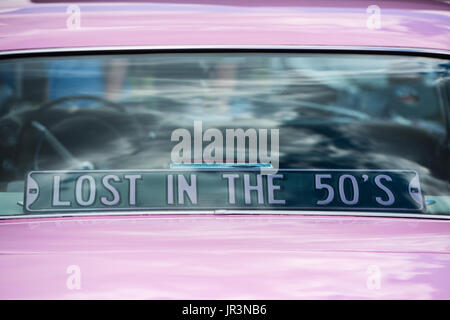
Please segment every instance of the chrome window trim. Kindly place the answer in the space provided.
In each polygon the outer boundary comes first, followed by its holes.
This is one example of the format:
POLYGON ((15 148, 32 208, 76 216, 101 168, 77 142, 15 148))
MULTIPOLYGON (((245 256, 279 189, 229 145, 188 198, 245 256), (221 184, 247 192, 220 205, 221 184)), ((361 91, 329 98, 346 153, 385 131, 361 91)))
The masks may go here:
POLYGON ((392 53, 424 55, 439 55, 450 56, 450 50, 446 50, 429 48, 401 47, 379 46, 323 46, 319 45, 315 46, 279 45, 174 45, 170 46, 95 46, 56 48, 32 49, 6 50, 0 51, 0 57, 10 57, 27 55, 58 54, 82 53, 86 54, 95 53, 105 53, 129 51, 155 51, 204 50, 223 50, 227 51, 234 50, 253 50, 257 51, 268 50, 293 51, 345 51, 383 53, 387 54, 392 53))
MULTIPOLYGON (((317 51, 330 53, 335 52, 356 53, 399 54, 423 56, 435 56, 443 58, 450 58, 450 50, 445 50, 429 48, 374 46, 326 46, 272 45, 172 45, 168 46, 97 46, 33 49, 6 50, 0 51, 0 58, 9 58, 61 54, 93 54, 130 52, 165 52, 169 51, 178 52, 183 50, 188 51, 260 51, 269 50, 267 51, 317 52, 317 51)), ((28 214, 0 216, 0 220, 59 217, 124 216, 153 216, 157 215, 170 216, 191 216, 195 215, 226 216, 244 215, 249 216, 343 216, 396 218, 409 218, 450 220, 450 215, 416 214, 410 213, 346 211, 324 211, 272 210, 253 210, 198 210, 187 211, 181 210, 159 211, 102 212, 67 213, 47 214, 28 214)))
POLYGON ((121 216, 182 216, 186 217, 193 216, 209 216, 213 217, 242 215, 247 217, 254 216, 291 216, 295 217, 302 216, 344 216, 367 217, 402 218, 416 218, 423 219, 446 220, 450 220, 450 215, 446 215, 424 214, 384 212, 342 211, 319 211, 279 210, 188 210, 174 210, 160 211, 140 211, 118 212, 94 212, 74 213, 38 214, 24 214, 18 215, 0 216, 0 220, 38 218, 61 217, 82 217, 121 216))

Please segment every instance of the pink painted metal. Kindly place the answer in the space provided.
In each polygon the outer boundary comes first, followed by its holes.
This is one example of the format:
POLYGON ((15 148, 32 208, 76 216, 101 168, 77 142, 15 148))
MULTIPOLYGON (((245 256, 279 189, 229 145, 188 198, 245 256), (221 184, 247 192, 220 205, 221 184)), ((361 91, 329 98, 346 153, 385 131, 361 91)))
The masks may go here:
POLYGON ((0 299, 96 299, 100 298, 147 299, 351 299, 450 299, 450 221, 416 219, 313 216, 137 216, 125 217, 56 218, 0 221, 0 299), (81 288, 70 290, 66 284, 68 277, 67 268, 72 265, 80 266, 81 288))
POLYGON ((278 1, 257 0, 179 1, 137 1, 129 3, 106 2, 102 3, 80 2, 80 29, 69 29, 67 25, 74 13, 66 13, 70 3, 64 2, 36 3, 20 0, 5 0, 0 3, 0 50, 79 47, 92 46, 130 46, 141 45, 145 46, 184 45, 298 45, 357 46, 383 46, 450 50, 450 39, 448 25, 450 14, 450 5, 440 1, 397 1, 387 0, 305 1, 282 0, 278 1), (376 4, 381 9, 381 29, 372 30, 367 27, 367 21, 371 14, 366 11, 369 6, 376 4))
MULTIPOLYGON (((450 221, 421 219, 308 216, 175 216, 149 216, 45 218, 0 220, 0 299, 54 299, 133 298, 188 299, 355 299, 450 299, 450 221), (72 290, 67 287, 67 268, 72 265, 79 266, 81 273, 81 288, 72 290)), ((369 15, 365 9, 375 1, 255 1, 246 0, 170 2, 98 3, 81 3, 81 29, 67 29, 68 3, 32 3, 27 1, 5 0, 0 5, 0 50, 105 46, 246 45, 276 45, 385 46, 449 50, 449 5, 438 1, 376 1, 381 10, 381 29, 372 30, 365 26, 369 15)))

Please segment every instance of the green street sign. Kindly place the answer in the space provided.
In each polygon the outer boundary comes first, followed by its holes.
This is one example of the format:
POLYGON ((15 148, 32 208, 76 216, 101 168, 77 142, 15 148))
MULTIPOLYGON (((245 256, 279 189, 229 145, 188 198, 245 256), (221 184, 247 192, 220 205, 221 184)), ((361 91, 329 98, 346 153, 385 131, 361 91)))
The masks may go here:
POLYGON ((32 171, 27 174, 24 196, 24 212, 30 213, 83 212, 109 211, 196 210, 235 210, 239 209, 284 210, 348 210, 371 211, 423 211, 423 198, 418 174, 411 170, 345 170, 281 169, 274 173, 263 173, 258 169, 207 169, 185 170, 172 169, 170 170, 103 170, 81 171, 32 171))

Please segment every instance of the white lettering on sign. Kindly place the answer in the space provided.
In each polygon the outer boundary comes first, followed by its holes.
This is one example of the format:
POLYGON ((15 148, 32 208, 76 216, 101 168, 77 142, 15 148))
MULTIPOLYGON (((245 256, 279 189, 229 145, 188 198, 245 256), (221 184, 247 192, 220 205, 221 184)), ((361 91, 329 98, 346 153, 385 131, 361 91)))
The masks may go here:
POLYGON ((257 192, 258 204, 264 204, 263 190, 262 175, 260 174, 256 175, 256 181, 257 179, 256 185, 250 185, 250 175, 248 174, 244 174, 244 187, 245 203, 250 205, 251 201, 251 196, 250 192, 252 191, 256 191, 257 192))
POLYGON ((197 183, 196 176, 197 175, 194 174, 190 175, 191 184, 188 184, 188 183, 186 179, 183 175, 178 175, 178 201, 180 204, 184 204, 184 194, 186 193, 192 204, 197 204, 197 183))
POLYGON ((70 206, 72 202, 68 201, 61 201, 60 198, 60 181, 61 177, 57 175, 58 176, 54 176, 53 181, 53 192, 52 205, 55 206, 70 206))
MULTIPOLYGON (((186 194, 192 204, 197 204, 197 177, 194 173, 190 175, 190 184, 183 175, 180 174, 176 176, 177 183, 178 197, 178 204, 184 204, 184 195, 186 194)), ((174 204, 174 175, 167 175, 167 204, 174 204)))
POLYGON ((125 175, 124 177, 125 179, 129 180, 129 205, 136 205, 136 180, 141 179, 142 179, 142 175, 125 175))
POLYGON ((354 176, 346 174, 343 174, 339 179, 339 192, 340 198, 343 203, 347 205, 353 205, 359 202, 359 188, 356 180, 354 176), (351 182, 353 190, 353 196, 352 200, 348 200, 346 196, 344 188, 344 184, 346 179, 349 179, 351 182))
POLYGON ((395 198, 391 190, 381 183, 381 179, 387 180, 388 181, 392 181, 392 178, 387 175, 377 175, 374 180, 376 185, 385 192, 389 199, 385 200, 384 200, 380 197, 376 197, 375 199, 379 204, 384 206, 388 206, 393 204, 395 200, 395 198))
POLYGON ((222 177, 228 179, 228 201, 230 204, 234 204, 236 203, 235 196, 235 179, 240 177, 239 176, 238 174, 223 174, 222 177))
POLYGON ((326 189, 328 192, 326 199, 317 201, 317 205, 324 205, 328 204, 333 200, 334 196, 334 191, 331 185, 322 182, 322 179, 330 179, 332 178, 331 174, 316 174, 315 177, 315 189, 317 190, 326 189))
MULTIPOLYGON (((256 185, 251 185, 250 180, 250 174, 244 174, 244 192, 245 204, 251 204, 251 191, 257 191, 258 204, 264 204, 264 191, 263 176, 260 174, 256 175, 256 185)), ((267 196, 269 204, 285 204, 287 201, 280 199, 275 199, 275 190, 281 190, 281 186, 275 184, 273 179, 283 179, 284 175, 280 174, 272 175, 268 174, 270 175, 266 175, 267 179, 267 196)), ((228 185, 228 204, 236 204, 236 179, 240 178, 239 174, 222 174, 222 179, 227 179, 228 185)))
POLYGON ((174 199, 173 182, 173 175, 169 174, 167 177, 167 203, 170 204, 174 204, 174 199))
POLYGON ((278 185, 274 185, 273 179, 282 179, 284 178, 283 174, 277 174, 275 175, 267 175, 267 179, 268 197, 268 203, 271 204, 284 204, 287 202, 284 200, 276 200, 274 196, 274 192, 275 190, 279 190, 282 188, 278 185))
POLYGON ((110 184, 110 180, 114 180, 115 182, 119 182, 120 180, 119 176, 113 175, 107 175, 103 177, 102 182, 102 183, 106 189, 108 189, 111 193, 113 197, 111 201, 106 197, 104 196, 100 198, 101 203, 106 204, 104 205, 112 206, 118 204, 120 201, 120 195, 118 191, 115 187, 110 184))
POLYGON ((76 184, 75 192, 76 200, 77 203, 82 206, 89 206, 93 204, 95 200, 96 190, 96 184, 95 180, 92 176, 86 175, 82 175, 77 179, 76 184), (83 200, 83 187, 87 184, 83 183, 86 181, 88 182, 88 186, 89 196, 87 200, 83 200))
MULTIPOLYGON (((40 195, 42 200, 35 203, 42 207, 31 208, 27 198, 24 201, 29 211, 40 210, 66 211, 71 210, 102 210, 114 208, 123 210, 136 208, 149 209, 160 209, 167 205, 183 205, 202 208, 224 208, 228 205, 235 208, 252 207, 260 208, 264 204, 270 207, 281 207, 289 203, 289 208, 311 207, 329 205, 333 208, 358 205, 362 208, 384 209, 403 202, 407 204, 404 209, 419 210, 411 198, 411 184, 417 176, 413 171, 414 179, 403 180, 391 171, 370 175, 348 170, 353 173, 316 173, 311 170, 303 170, 304 179, 293 169, 285 169, 276 174, 263 174, 258 171, 228 170, 222 171, 212 170, 184 172, 178 170, 164 173, 142 171, 140 175, 131 170, 127 172, 88 171, 81 173, 77 171, 58 171, 54 173, 38 172, 34 173, 42 183, 51 183, 53 188, 39 188, 38 182, 30 183, 34 178, 28 177, 26 188, 26 196, 40 195), (151 173, 158 178, 154 179, 146 175, 151 173), (291 176, 285 171, 294 171, 291 176), (201 189, 197 189, 200 178, 201 189), (202 198, 197 192, 205 193, 202 198)), ((417 193, 421 194, 420 187, 417 182, 417 193)))

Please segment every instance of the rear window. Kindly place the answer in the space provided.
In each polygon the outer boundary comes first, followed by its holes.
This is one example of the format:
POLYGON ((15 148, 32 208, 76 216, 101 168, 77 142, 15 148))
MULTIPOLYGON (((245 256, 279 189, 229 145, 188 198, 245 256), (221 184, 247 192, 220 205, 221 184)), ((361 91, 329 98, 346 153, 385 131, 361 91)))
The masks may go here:
POLYGON ((305 211, 364 211, 450 215, 450 166, 448 78, 449 60, 425 57, 370 54, 276 53, 228 53, 169 53, 13 58, 0 60, 0 215, 17 215, 35 213, 128 211, 215 210, 288 211, 293 213, 305 211))

